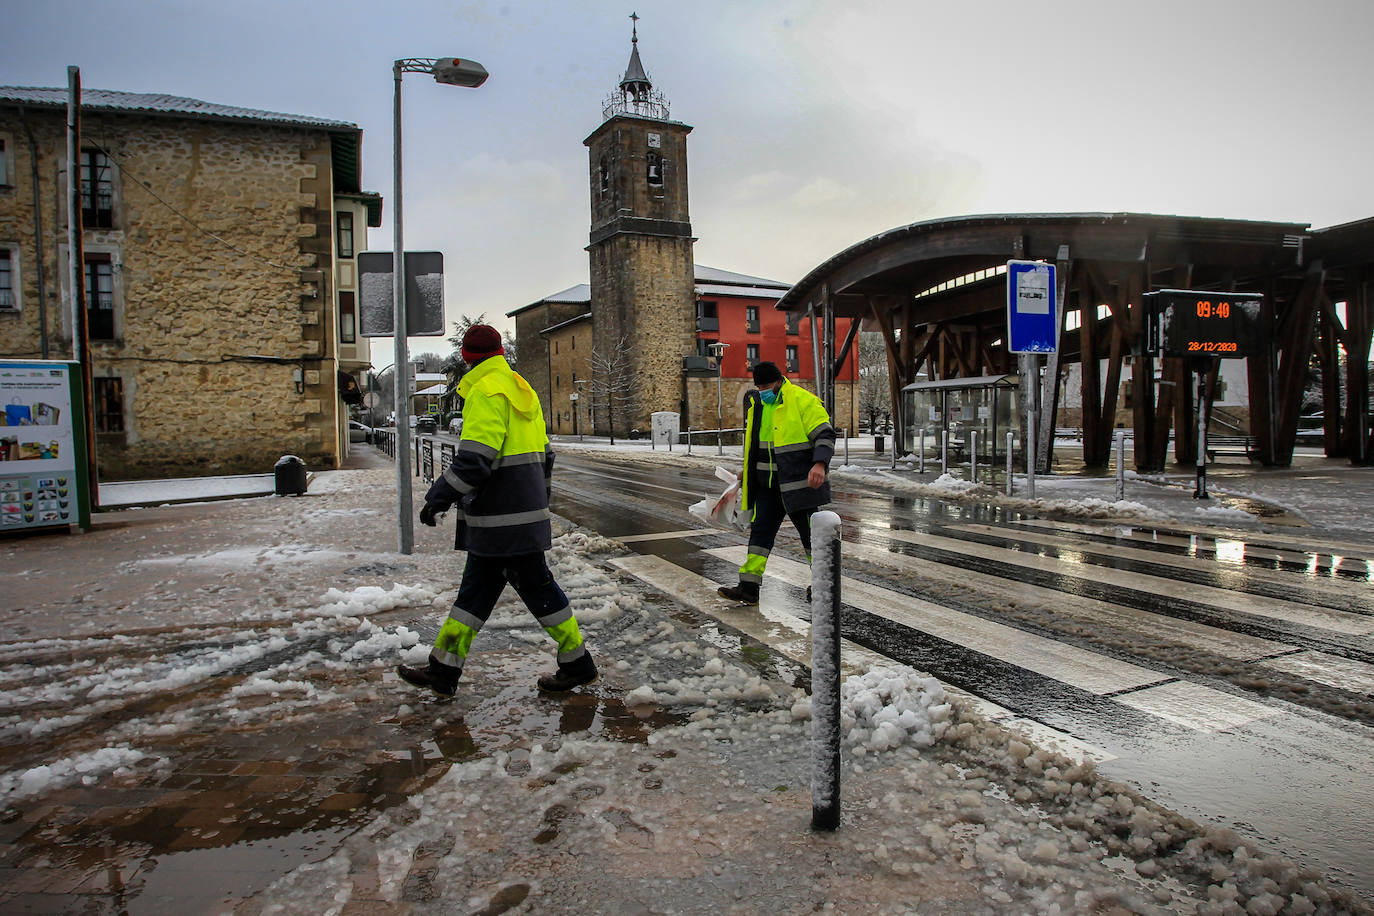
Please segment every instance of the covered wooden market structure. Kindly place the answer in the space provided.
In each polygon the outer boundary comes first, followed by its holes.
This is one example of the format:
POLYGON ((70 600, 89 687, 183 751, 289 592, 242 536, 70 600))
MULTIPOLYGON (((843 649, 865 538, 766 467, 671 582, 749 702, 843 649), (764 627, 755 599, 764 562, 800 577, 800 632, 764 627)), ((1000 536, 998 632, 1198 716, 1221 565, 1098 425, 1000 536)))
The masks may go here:
MULTIPOLYGON (((1325 453, 1365 464, 1371 461, 1369 354, 1374 322, 1374 218, 1316 231, 1305 224, 1123 213, 970 215, 915 223, 873 236, 835 255, 811 271, 778 302, 778 309, 807 312, 820 325, 826 368, 842 362, 854 337, 838 343, 831 332, 836 317, 861 318, 884 335, 894 409, 905 386, 920 379, 976 378, 1017 372, 1017 359, 1006 347, 1006 262, 1017 258, 1055 262, 1060 306, 1060 349, 1043 361, 1039 462, 1047 467, 1060 404, 1061 376, 1076 362, 1085 464, 1106 465, 1121 405, 1134 433, 1136 469, 1160 470, 1166 462, 1172 431, 1175 460, 1190 464, 1196 452, 1196 422, 1184 359, 1158 358, 1146 350, 1145 293, 1164 288, 1263 293, 1261 319, 1266 353, 1246 360, 1250 452, 1267 466, 1291 463, 1305 388, 1314 373, 1320 373, 1325 453), (1129 390, 1129 405, 1118 404, 1122 389, 1129 390)), ((816 381, 823 394, 834 389, 822 372, 816 381)), ((1209 402, 1217 391, 1215 368, 1208 384, 1209 402)), ((897 446, 910 439, 899 426, 897 446)))

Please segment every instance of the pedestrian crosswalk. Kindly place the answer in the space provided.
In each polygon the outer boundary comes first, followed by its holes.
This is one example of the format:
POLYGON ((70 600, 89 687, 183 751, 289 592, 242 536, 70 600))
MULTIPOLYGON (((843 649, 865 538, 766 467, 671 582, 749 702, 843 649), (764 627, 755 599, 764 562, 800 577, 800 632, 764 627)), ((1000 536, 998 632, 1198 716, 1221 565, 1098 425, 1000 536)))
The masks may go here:
POLYGON ((914 531, 892 530, 884 534, 894 540, 943 551, 955 557, 976 558, 1051 574, 1062 579, 1095 582, 1107 580, 1114 589, 1135 591, 1171 599, 1204 603, 1212 608, 1232 614, 1248 615, 1340 633, 1362 636, 1374 635, 1374 615, 1318 607, 1232 589, 1173 580, 1167 576, 1147 574, 1118 568, 1108 569, 1085 562, 1081 555, 1091 552, 1080 548, 1067 549, 1056 558, 959 538, 914 531))
MULTIPOLYGON (((784 657, 804 666, 809 666, 811 649, 808 621, 769 603, 754 607, 744 607, 717 596, 718 582, 687 570, 663 558, 649 554, 636 554, 612 559, 612 565, 646 584, 712 616, 736 630, 765 644, 784 657)), ((1115 755, 1096 745, 1017 713, 985 698, 966 694, 946 684, 946 689, 963 695, 964 701, 986 719, 995 722, 1075 761, 1100 763, 1113 759, 1115 755)), ((894 665, 893 660, 846 639, 842 641, 842 671, 846 676, 861 674, 873 668, 894 665)))
MULTIPOLYGON (((1092 698, 1099 710, 1112 706, 1202 735, 1301 714, 1290 705, 1207 676, 1206 658, 1221 667, 1287 676, 1354 695, 1374 695, 1374 617, 1358 581, 1310 574, 1319 553, 1282 544, 1244 549, 1244 557, 1282 560, 1281 568, 1252 569, 1227 561, 1213 544, 1199 553, 1195 536, 1178 532, 1027 520, 1003 527, 964 522, 945 525, 939 532, 852 526, 843 545, 845 568, 841 589, 846 623, 861 631, 865 620, 875 621, 869 647, 847 641, 844 659, 855 669, 904 657, 895 644, 906 634, 923 643, 924 659, 943 648, 1010 674, 1042 692, 1092 698), (1191 670, 1172 664, 1179 653, 1191 653, 1191 670), (1119 600, 1103 597, 1104 583, 1119 600), (1201 613, 1176 613, 1182 604, 1201 613), (1250 591, 1258 582, 1268 593, 1250 591)), ((807 609, 799 593, 810 581, 810 568, 779 550, 770 560, 767 579, 792 587, 768 589, 758 609, 740 609, 714 597, 717 581, 648 553, 615 561, 624 571, 713 614, 805 665, 809 656, 807 609)), ((744 560, 748 548, 738 543, 701 549, 719 571, 732 571, 744 560)), ((707 531, 680 531, 633 538, 644 549, 659 538, 721 536, 707 531)), ((1087 742, 1077 750, 1086 757, 1104 759, 1111 753, 1087 742)))

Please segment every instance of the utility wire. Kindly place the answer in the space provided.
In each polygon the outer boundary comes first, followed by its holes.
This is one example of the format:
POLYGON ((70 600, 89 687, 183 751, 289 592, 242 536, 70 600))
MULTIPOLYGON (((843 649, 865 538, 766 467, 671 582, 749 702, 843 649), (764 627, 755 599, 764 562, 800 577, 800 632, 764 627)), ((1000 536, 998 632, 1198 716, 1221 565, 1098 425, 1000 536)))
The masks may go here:
POLYGON ((198 224, 195 220, 162 198, 152 190, 150 184, 135 176, 116 156, 99 143, 92 140, 89 141, 114 164, 121 174, 129 178, 151 197, 203 234, 240 255, 278 269, 294 272, 302 269, 277 263, 242 249, 198 224))

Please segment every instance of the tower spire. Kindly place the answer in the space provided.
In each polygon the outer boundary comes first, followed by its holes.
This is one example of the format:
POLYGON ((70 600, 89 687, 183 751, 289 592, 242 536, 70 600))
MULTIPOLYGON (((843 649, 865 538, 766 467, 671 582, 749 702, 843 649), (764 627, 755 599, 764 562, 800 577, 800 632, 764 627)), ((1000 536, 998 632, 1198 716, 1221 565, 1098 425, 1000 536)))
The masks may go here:
POLYGON ((635 11, 629 17, 632 21, 632 48, 630 58, 623 77, 618 85, 618 92, 612 93, 603 106, 603 114, 607 118, 622 114, 634 115, 667 120, 669 111, 668 102, 660 92, 656 91, 642 64, 638 49, 637 24, 639 17, 635 11))

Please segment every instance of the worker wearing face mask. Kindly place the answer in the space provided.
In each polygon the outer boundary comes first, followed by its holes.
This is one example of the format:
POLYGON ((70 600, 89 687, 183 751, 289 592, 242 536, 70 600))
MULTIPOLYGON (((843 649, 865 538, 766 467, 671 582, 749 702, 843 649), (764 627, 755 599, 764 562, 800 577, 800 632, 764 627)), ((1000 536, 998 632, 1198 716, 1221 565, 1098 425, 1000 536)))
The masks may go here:
POLYGON ((745 395, 745 438, 742 483, 742 507, 752 513, 748 556, 739 571, 739 585, 720 587, 719 595, 747 604, 757 604, 763 573, 784 517, 791 518, 810 561, 810 517, 831 499, 827 477, 828 465, 834 453, 836 434, 821 400, 808 391, 787 381, 776 364, 762 361, 754 366, 753 377, 758 390, 745 395))

